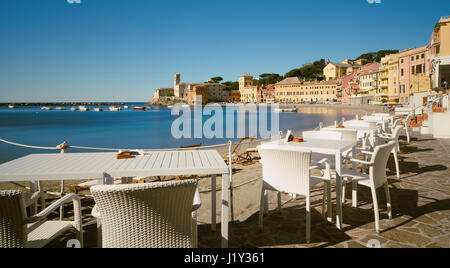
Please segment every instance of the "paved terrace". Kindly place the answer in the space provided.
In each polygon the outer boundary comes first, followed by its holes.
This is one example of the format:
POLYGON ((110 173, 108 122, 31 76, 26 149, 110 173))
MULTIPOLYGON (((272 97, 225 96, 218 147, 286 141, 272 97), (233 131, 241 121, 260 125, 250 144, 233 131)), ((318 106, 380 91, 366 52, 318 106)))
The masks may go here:
MULTIPOLYGON (((396 179, 394 162, 390 161, 388 172, 393 206, 393 220, 387 219, 385 196, 383 189, 378 192, 382 232, 378 235, 374 230, 374 216, 372 208, 370 190, 363 187, 359 188, 359 208, 351 208, 351 186, 346 195, 348 199, 343 211, 344 219, 344 227, 342 232, 333 225, 327 224, 321 217, 321 201, 322 191, 318 189, 313 200, 312 217, 311 244, 305 244, 305 216, 304 197, 290 202, 288 196, 283 196, 283 208, 281 213, 277 213, 275 194, 271 195, 268 215, 264 219, 264 232, 258 231, 258 218, 260 181, 254 181, 256 174, 261 174, 261 165, 256 163, 248 166, 235 166, 234 182, 249 182, 234 192, 236 223, 230 225, 230 247, 243 248, 254 248, 265 247, 274 248, 321 247, 352 248, 365 247, 368 241, 375 239, 379 241, 382 247, 413 247, 448 248, 450 239, 450 172, 448 168, 450 161, 449 152, 450 140, 433 139, 429 136, 423 136, 413 133, 412 143, 406 146, 405 137, 401 138, 401 151, 400 158, 401 180, 396 179)), ((212 232, 208 223, 210 207, 206 201, 199 214, 199 247, 220 247, 220 231, 212 232)), ((89 225, 92 202, 90 198, 83 198, 83 211, 87 225, 85 229, 85 247, 96 247, 96 236, 95 225, 89 225)), ((75 237, 69 232, 48 246, 51 247, 65 247, 65 241, 75 237)), ((209 180, 200 183, 200 188, 207 189, 209 185, 209 180)), ((202 194, 202 200, 210 200, 208 194, 202 194)), ((72 213, 68 207, 66 217, 70 217, 72 213)))

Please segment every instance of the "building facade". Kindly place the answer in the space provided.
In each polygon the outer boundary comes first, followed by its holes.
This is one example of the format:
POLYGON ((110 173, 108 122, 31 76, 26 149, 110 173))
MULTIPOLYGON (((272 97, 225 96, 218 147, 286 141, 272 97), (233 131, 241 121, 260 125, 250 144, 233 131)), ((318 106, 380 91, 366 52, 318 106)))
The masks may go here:
MULTIPOLYGON (((419 81, 423 81, 423 78, 414 78, 417 76, 428 76, 430 72, 429 67, 427 63, 428 54, 428 50, 426 46, 424 46, 419 48, 406 50, 399 53, 399 99, 400 103, 405 104, 409 104, 409 98, 411 93, 412 84, 412 80, 419 81)), ((429 90, 431 85, 429 85, 425 90, 429 90)))
POLYGON ((275 85, 271 84, 270 85, 264 86, 264 85, 258 88, 258 97, 257 99, 258 103, 274 103, 275 101, 275 85))
POLYGON ((431 69, 432 75, 431 79, 432 83, 432 88, 444 88, 448 89, 450 86, 450 16, 446 16, 441 18, 435 26, 433 30, 431 39, 427 47, 429 52, 429 68, 431 69))
POLYGON ((157 101, 161 99, 161 98, 168 97, 174 97, 174 89, 172 88, 160 88, 156 90, 152 98, 152 101, 157 101))
POLYGON ((240 93, 240 91, 238 90, 227 90, 229 91, 225 91, 227 97, 225 101, 229 103, 236 103, 241 102, 240 93))
POLYGON ((282 103, 292 103, 315 102, 320 102, 337 101, 337 91, 340 84, 339 80, 306 82, 301 81, 296 77, 291 77, 283 80, 275 85, 275 101, 282 103))
POLYGON ((176 98, 187 99, 188 95, 188 92, 192 90, 192 87, 196 85, 196 83, 182 83, 181 80, 181 75, 179 74, 175 74, 174 77, 174 94, 176 98))
POLYGON ((362 66, 365 62, 366 61, 361 59, 361 60, 354 61, 346 60, 341 63, 329 62, 323 71, 326 80, 328 81, 338 79, 362 69, 362 66))
POLYGON ((206 83, 202 85, 205 85, 208 89, 208 98, 210 102, 222 102, 227 100, 228 98, 227 92, 225 91, 226 87, 226 86, 219 83, 206 83))
POLYGON ((239 87, 241 102, 246 103, 257 103, 258 95, 258 87, 254 85, 254 77, 249 74, 245 74, 247 75, 240 76, 239 79, 239 87))
POLYGON ((208 88, 206 85, 202 84, 197 84, 199 85, 192 85, 190 89, 186 94, 187 94, 187 99, 188 103, 198 105, 203 105, 208 103, 209 102, 208 97, 208 88))
POLYGON ((379 75, 379 69, 381 66, 381 64, 376 62, 374 63, 368 64, 364 66, 363 66, 362 70, 358 74, 358 79, 360 91, 358 92, 362 95, 367 95, 373 97, 375 97, 377 88, 378 88, 379 75))

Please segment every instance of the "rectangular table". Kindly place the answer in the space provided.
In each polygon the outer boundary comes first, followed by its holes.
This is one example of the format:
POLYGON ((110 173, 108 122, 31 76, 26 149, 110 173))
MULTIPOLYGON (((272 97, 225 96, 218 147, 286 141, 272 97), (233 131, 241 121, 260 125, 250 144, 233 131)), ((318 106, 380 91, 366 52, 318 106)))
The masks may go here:
MULTIPOLYGON (((267 143, 262 144, 260 147, 265 149, 280 150, 286 149, 289 150, 300 150, 298 151, 308 150, 316 153, 335 156, 336 178, 336 203, 337 208, 336 223, 338 229, 342 229, 342 181, 340 176, 342 173, 342 153, 350 149, 354 149, 356 145, 356 141, 346 141, 342 140, 338 141, 329 140, 309 139, 304 142, 300 143, 296 143, 292 142, 287 143, 283 140, 272 141, 267 143)), ((355 150, 353 150, 353 157, 355 157, 355 150)))
POLYGON ((112 184, 111 178, 126 177, 176 176, 203 175, 212 175, 212 229, 215 230, 216 226, 216 175, 222 175, 222 208, 221 219, 222 247, 228 247, 229 168, 216 150, 196 150, 194 151, 167 151, 149 152, 131 159, 117 160, 116 153, 78 153, 56 154, 32 154, 0 165, 0 182, 37 181, 66 180, 87 180, 98 179, 100 184, 112 184))

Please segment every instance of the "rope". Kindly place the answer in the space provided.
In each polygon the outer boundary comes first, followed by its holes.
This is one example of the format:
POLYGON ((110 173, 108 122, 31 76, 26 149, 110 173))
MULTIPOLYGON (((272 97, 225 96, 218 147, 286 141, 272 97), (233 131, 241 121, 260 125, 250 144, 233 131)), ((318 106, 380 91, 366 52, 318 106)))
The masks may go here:
MULTIPOLYGON (((57 146, 53 147, 46 147, 30 145, 26 145, 1 139, 0 138, 0 142, 3 142, 8 144, 26 148, 38 149, 47 150, 66 150, 70 148, 77 149, 85 150, 106 151, 116 151, 123 150, 125 149, 111 148, 92 147, 80 146, 75 146, 69 145, 65 142, 57 146)), ((175 151, 192 150, 197 148, 168 148, 166 149, 145 149, 143 150, 147 152, 156 151, 175 151)), ((197 147, 200 149, 207 149, 224 147, 228 146, 228 142, 224 144, 220 144, 205 146, 197 147)), ((241 144, 252 143, 257 142, 259 141, 255 141, 251 142, 244 142, 241 144)), ((133 149, 128 149, 131 150, 133 149)))

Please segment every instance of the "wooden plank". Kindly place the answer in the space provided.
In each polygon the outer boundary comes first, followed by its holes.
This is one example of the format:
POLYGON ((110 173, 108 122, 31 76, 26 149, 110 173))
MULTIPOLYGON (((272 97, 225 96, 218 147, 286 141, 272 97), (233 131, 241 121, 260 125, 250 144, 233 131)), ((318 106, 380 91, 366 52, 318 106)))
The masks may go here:
MULTIPOLYGON (((195 168, 203 168, 204 166, 199 155, 199 152, 197 151, 192 151, 192 153, 194 165, 195 168)), ((205 167, 208 167, 206 164, 205 167)))
POLYGON ((186 168, 186 153, 185 151, 181 151, 179 154, 179 158, 178 163, 179 169, 183 169, 186 168))

